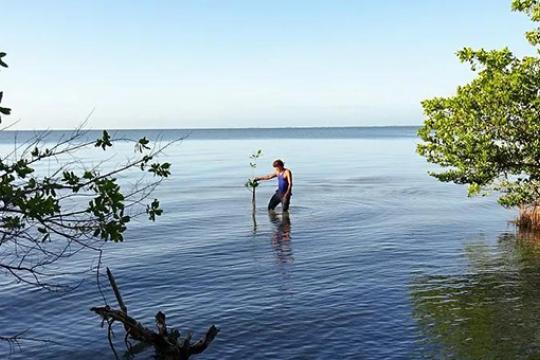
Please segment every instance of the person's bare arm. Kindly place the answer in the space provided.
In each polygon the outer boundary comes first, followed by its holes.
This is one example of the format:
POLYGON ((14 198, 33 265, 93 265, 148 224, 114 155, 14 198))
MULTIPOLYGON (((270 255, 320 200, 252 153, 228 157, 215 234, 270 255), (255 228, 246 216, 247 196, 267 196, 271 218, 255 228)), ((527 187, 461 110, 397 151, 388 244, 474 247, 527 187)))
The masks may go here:
POLYGON ((285 173, 285 177, 288 181, 288 186, 287 190, 285 194, 285 196, 290 196, 292 191, 293 182, 292 173, 290 170, 287 170, 285 173))
POLYGON ((269 180, 275 178, 277 176, 276 173, 273 173, 268 175, 257 177, 254 178, 255 181, 265 180, 269 180))

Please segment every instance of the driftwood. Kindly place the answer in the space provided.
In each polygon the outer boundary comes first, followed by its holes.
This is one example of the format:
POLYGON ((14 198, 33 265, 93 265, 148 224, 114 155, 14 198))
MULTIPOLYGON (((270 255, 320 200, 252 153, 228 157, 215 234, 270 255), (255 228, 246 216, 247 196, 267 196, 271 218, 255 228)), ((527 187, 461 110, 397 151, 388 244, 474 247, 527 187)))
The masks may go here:
POLYGON ((128 338, 141 342, 142 345, 153 346, 161 359, 187 360, 192 355, 199 354, 205 350, 218 334, 219 329, 213 325, 208 329, 206 334, 197 342, 191 344, 191 334, 189 331, 186 336, 182 337, 179 331, 175 329, 168 329, 167 327, 165 314, 160 311, 156 314, 155 319, 157 332, 146 327, 136 320, 128 315, 127 309, 115 280, 109 269, 107 267, 107 274, 112 288, 120 308, 120 310, 114 309, 108 306, 90 308, 91 310, 102 317, 103 321, 108 324, 108 330, 109 342, 114 353, 118 359, 118 356, 114 348, 111 337, 112 333, 111 326, 115 321, 122 323, 126 332, 125 339, 126 345, 130 351, 134 349, 129 342, 128 338))

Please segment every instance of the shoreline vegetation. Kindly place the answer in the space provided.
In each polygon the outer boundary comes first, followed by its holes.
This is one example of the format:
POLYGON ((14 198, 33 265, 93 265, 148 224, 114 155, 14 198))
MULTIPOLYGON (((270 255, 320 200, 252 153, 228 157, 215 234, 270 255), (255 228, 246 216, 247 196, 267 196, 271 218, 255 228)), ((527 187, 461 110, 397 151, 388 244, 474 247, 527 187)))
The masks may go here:
MULTIPOLYGON (((104 244, 108 242, 118 243, 124 241, 124 236, 132 219, 145 217, 152 222, 164 212, 158 199, 151 197, 154 191, 171 173, 171 163, 155 161, 167 148, 179 140, 152 142, 145 136, 135 140, 129 137, 117 137, 105 130, 96 133, 83 130, 88 118, 81 126, 52 140, 47 138, 50 132, 34 133, 27 139, 15 139, 12 151, 0 156, 0 270, 11 281, 40 290, 56 291, 77 289, 79 285, 72 278, 90 272, 96 273, 97 290, 101 292, 100 277, 104 244), (82 253, 91 254, 90 259, 96 261, 86 270, 72 270, 68 261, 82 253), (127 142, 133 145, 133 154, 120 160, 116 157, 114 145, 118 142, 127 142), (85 163, 82 158, 103 156, 103 152, 108 152, 107 158, 96 164, 85 163), (120 178, 135 171, 140 174, 134 183, 124 183, 120 178), (60 261, 68 267, 59 268, 60 261), (45 163, 48 171, 41 170, 45 163)), ((157 333, 145 327, 129 316, 111 272, 107 269, 107 274, 121 310, 111 309, 108 305, 92 308, 108 325, 109 343, 115 358, 120 359, 111 340, 113 322, 121 322, 126 330, 125 343, 128 350, 132 350, 129 338, 154 347, 162 359, 187 360, 191 355, 203 352, 220 331, 212 325, 203 339, 191 344, 191 332, 182 338, 179 331, 167 328, 164 314, 160 312, 156 315, 157 333)), ((25 341, 41 342, 52 344, 55 340, 31 338, 19 333, 13 335, 0 334, 0 342, 7 344, 11 352, 25 341)), ((0 114, 7 116, 11 114, 11 108, 0 107, 0 114)), ((6 54, 0 51, 0 67, 9 67, 2 59, 6 54)), ((4 93, 0 92, 0 102, 4 93)))
MULTIPOLYGON (((418 134, 422 141, 417 147, 417 152, 429 162, 440 165, 441 171, 433 171, 429 174, 443 182, 451 182, 468 186, 468 196, 497 194, 499 204, 507 208, 519 208, 517 224, 520 228, 538 231, 540 227, 540 124, 538 120, 540 84, 537 80, 540 76, 540 56, 517 57, 507 48, 497 50, 473 49, 466 47, 456 53, 462 63, 468 64, 476 76, 471 82, 458 87, 454 95, 447 97, 436 97, 422 101, 426 119, 418 134)), ((526 14, 533 23, 540 23, 540 0, 512 0, 512 10, 526 14)), ((540 28, 536 28, 524 34, 531 46, 538 48, 540 44, 540 28)))

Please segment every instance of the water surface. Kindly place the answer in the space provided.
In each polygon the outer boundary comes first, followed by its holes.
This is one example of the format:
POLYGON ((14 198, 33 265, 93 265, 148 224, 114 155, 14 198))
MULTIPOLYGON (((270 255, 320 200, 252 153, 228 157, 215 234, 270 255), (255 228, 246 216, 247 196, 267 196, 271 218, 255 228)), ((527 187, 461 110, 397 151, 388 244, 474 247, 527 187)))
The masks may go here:
MULTIPOLYGON (((157 310, 167 313, 170 325, 193 330, 196 338, 211 324, 219 325, 221 333, 201 359, 313 359, 532 358, 540 356, 538 305, 540 265, 539 247, 533 238, 517 238, 508 222, 515 214, 498 206, 494 197, 467 199, 465 187, 440 183, 426 174, 429 167, 415 152, 415 128, 350 128, 342 129, 215 130, 150 132, 151 137, 173 138, 190 134, 187 139, 168 150, 165 159, 174 165, 172 176, 156 193, 167 213, 155 223, 133 222, 123 244, 107 244, 103 263, 113 269, 132 315, 151 326, 157 310), (257 229, 253 231, 249 193, 242 185, 251 174, 248 155, 259 148, 264 150, 256 174, 269 173, 273 159, 282 158, 293 171, 295 184, 289 217, 269 215, 264 208, 275 188, 274 182, 264 183, 257 192, 257 229)), ((0 295, 0 328, 11 333, 28 328, 30 336, 55 339, 63 345, 24 344, 23 352, 10 355, 14 359, 112 359, 105 330, 89 307, 103 304, 91 272, 77 291, 57 294, 7 284, 0 295)), ((90 267, 91 259, 82 258, 68 266, 90 267)), ((11 133, 0 139, 5 150, 12 140, 11 133)), ((122 329, 117 327, 117 349, 122 349, 122 329)), ((138 359, 152 359, 151 350, 138 355, 138 359)), ((115 151, 128 153, 132 148, 118 146, 115 151)), ((114 303, 111 293, 107 293, 108 302, 114 303)))

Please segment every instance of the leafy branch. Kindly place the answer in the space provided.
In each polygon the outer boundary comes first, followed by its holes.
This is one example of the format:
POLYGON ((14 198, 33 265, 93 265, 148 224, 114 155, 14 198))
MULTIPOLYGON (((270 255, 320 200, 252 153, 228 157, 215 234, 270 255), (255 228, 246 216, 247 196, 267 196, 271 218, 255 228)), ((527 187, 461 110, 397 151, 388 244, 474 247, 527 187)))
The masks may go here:
MULTIPOLYGON (((96 251, 101 257, 101 246, 105 241, 122 242, 128 225, 135 218, 143 216, 154 222, 163 212, 159 200, 150 198, 153 190, 171 174, 171 164, 154 160, 175 142, 164 143, 153 143, 145 137, 135 140, 115 137, 105 130, 98 139, 92 139, 89 132, 83 130, 82 126, 52 144, 48 139, 48 133, 44 132, 21 144, 16 144, 13 152, 0 156, 0 271, 11 277, 16 281, 52 290, 67 287, 60 279, 76 271, 58 271, 58 262, 86 250, 96 251), (135 154, 123 162, 113 162, 114 156, 91 167, 80 158, 83 153, 85 157, 100 158, 98 152, 112 151, 117 143, 134 143, 135 154), (135 183, 128 186, 126 179, 139 178, 135 183), (47 172, 43 168, 53 168, 47 172)), ((0 65, 7 67, 1 59, 6 53, 0 53, 0 65)))

